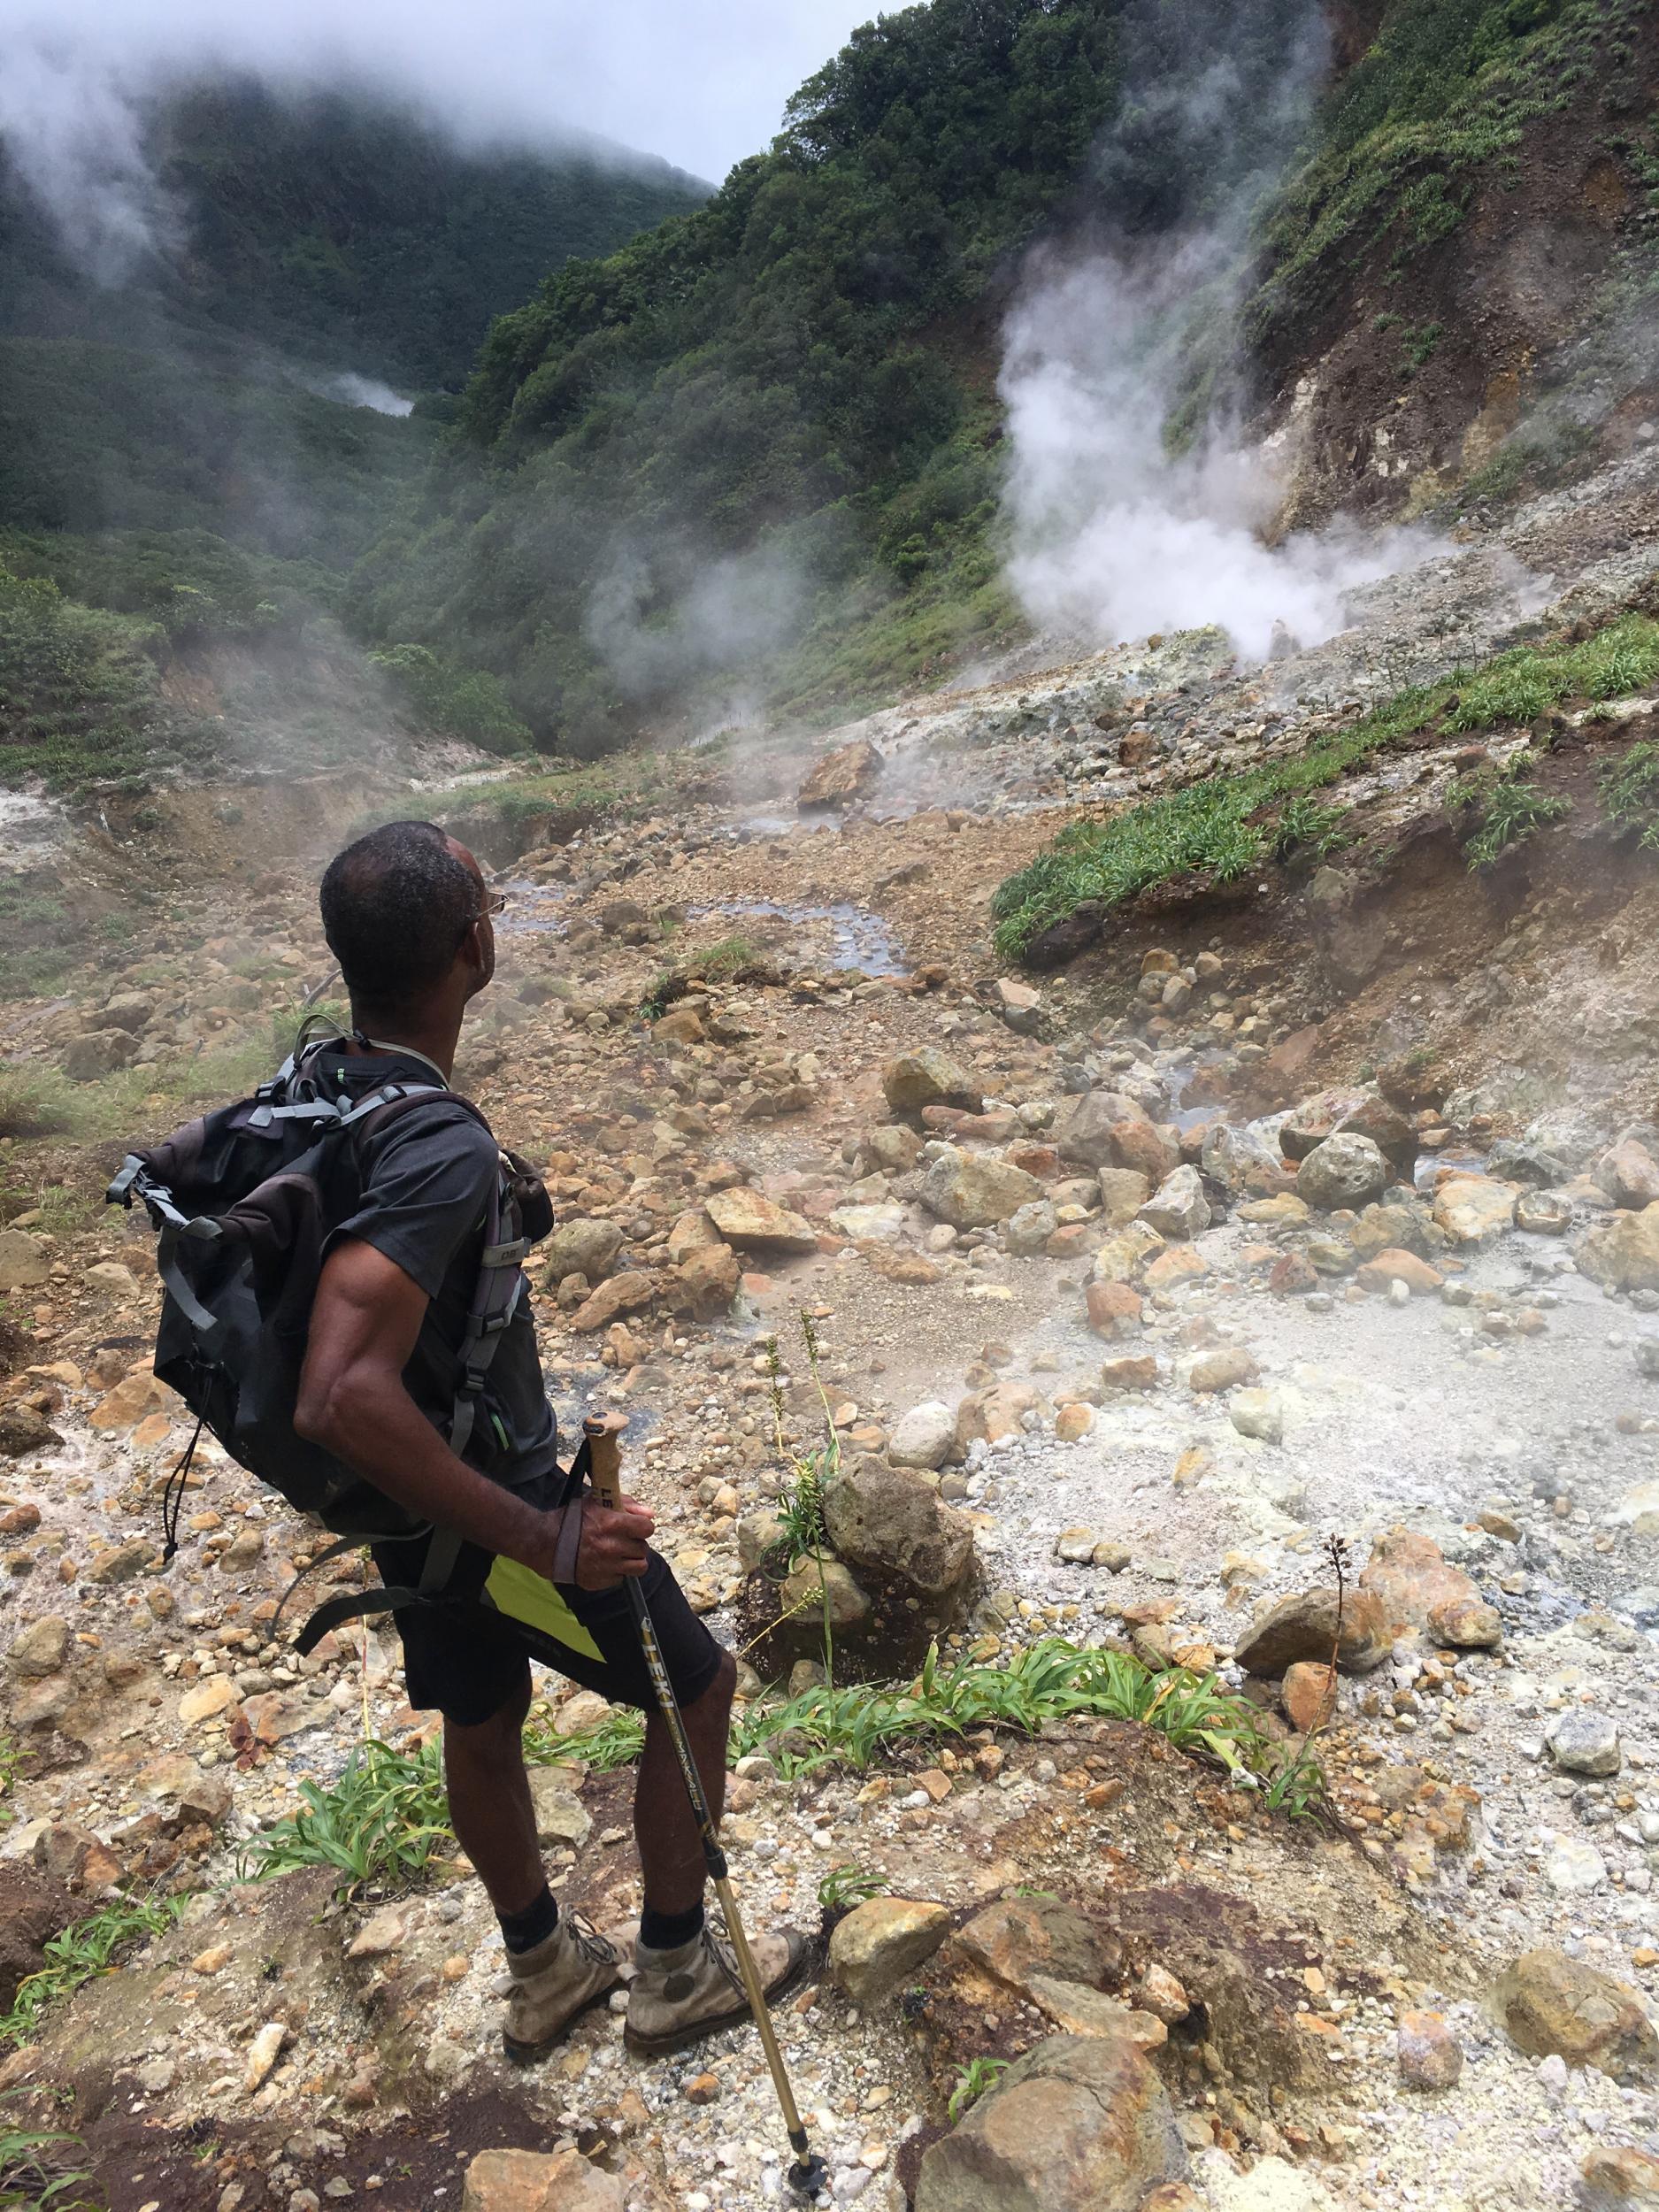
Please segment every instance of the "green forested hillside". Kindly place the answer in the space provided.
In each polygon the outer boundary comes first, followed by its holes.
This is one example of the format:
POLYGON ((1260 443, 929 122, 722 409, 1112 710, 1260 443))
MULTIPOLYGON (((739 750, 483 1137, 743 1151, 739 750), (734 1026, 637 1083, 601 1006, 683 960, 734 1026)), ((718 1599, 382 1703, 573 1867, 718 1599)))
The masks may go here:
MULTIPOLYGON (((662 226, 603 262, 572 264, 495 325, 419 514, 384 538, 358 572, 354 605, 369 627, 443 642, 497 669, 541 741, 588 750, 731 679, 807 710, 883 692, 994 636, 1012 617, 997 580, 995 332, 1020 250, 1038 232, 1161 231, 1222 208, 1243 188, 1255 121, 1274 111, 1312 25, 1306 0, 934 0, 867 27, 796 96, 773 148, 740 165, 705 208, 662 226)), ((1457 221, 1464 178, 1477 164, 1515 161, 1524 127, 1612 55, 1644 0, 1388 0, 1373 49, 1326 96, 1259 242, 1248 326, 1263 339, 1382 239, 1402 267, 1457 221)), ((1206 384, 1197 361, 1186 396, 1189 428, 1206 384)), ((1217 341, 1217 318, 1199 314, 1200 342, 1217 341)))
POLYGON ((397 498, 415 480, 432 443, 432 425, 326 400, 251 362, 231 372, 186 354, 68 339, 0 338, 0 527, 74 532, 210 530, 283 557, 315 557, 334 567, 347 565, 383 526, 397 498))

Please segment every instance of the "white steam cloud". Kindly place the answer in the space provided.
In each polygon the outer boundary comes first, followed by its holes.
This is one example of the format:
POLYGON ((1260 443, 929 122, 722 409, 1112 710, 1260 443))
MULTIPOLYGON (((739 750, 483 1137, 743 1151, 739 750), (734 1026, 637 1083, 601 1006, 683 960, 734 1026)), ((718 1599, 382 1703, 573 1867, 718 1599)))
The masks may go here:
POLYGON ((1010 579, 1029 612, 1044 628, 1096 642, 1210 625, 1224 627, 1247 658, 1265 659, 1281 629, 1305 647, 1347 627, 1344 595, 1423 556, 1425 541, 1405 531, 1369 537, 1345 525, 1269 546, 1261 539, 1284 495, 1278 454, 1241 442, 1231 426, 1213 432, 1178 458, 1165 453, 1163 427, 1172 395, 1148 338, 1178 298, 1194 256, 1177 250, 1154 273, 1108 255, 1041 272, 1008 322, 1002 382, 1011 457, 1006 484, 1010 579))
POLYGON ((766 549, 700 560, 682 548, 677 592, 666 603, 662 582, 636 550, 620 550, 592 591, 585 624, 586 638, 629 696, 650 696, 674 686, 741 666, 782 642, 798 624, 807 595, 806 581, 795 564, 766 549))
MULTIPOLYGON (((1285 495, 1286 442, 1269 447, 1244 437, 1223 340, 1221 389, 1208 426, 1187 450, 1171 455, 1164 434, 1179 395, 1183 350, 1198 320, 1231 325, 1248 261, 1250 219, 1292 152, 1325 61, 1324 25, 1313 8, 1267 96, 1241 83, 1229 61, 1200 64, 1196 57, 1126 103, 1136 129, 1187 147, 1192 168, 1210 168, 1218 217, 1069 254, 1051 248, 1034 255, 1005 327, 1000 390, 1007 409, 1008 457, 1003 494, 1008 577, 1031 616, 1044 629, 1097 645, 1159 631, 1221 626, 1244 657, 1260 661, 1287 639, 1309 647, 1348 626, 1345 595, 1432 551, 1423 536, 1400 530, 1372 536, 1348 524, 1269 544, 1263 540, 1285 495)), ((1108 196, 1130 174, 1131 151, 1110 139, 1096 161, 1108 196)))
POLYGON ((412 413, 414 401, 400 395, 384 381, 351 372, 342 372, 325 380, 318 388, 320 394, 346 406, 362 408, 400 419, 412 413))
POLYGON ((69 252, 97 283, 114 286, 128 279, 142 261, 175 243, 180 233, 179 215, 152 173, 142 146, 140 121, 129 93, 112 73, 86 54, 26 40, 0 52, 0 140, 29 191, 51 212, 69 252))

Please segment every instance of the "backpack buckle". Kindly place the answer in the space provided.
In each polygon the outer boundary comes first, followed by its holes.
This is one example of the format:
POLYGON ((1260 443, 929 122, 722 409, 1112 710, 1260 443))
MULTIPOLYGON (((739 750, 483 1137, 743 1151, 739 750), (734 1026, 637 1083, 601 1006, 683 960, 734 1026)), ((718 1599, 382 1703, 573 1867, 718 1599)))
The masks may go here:
POLYGON ((139 1155, 128 1154, 125 1158, 122 1167, 107 1187, 104 1203, 119 1204, 129 1209, 132 1204, 134 1186, 144 1170, 144 1161, 139 1155))

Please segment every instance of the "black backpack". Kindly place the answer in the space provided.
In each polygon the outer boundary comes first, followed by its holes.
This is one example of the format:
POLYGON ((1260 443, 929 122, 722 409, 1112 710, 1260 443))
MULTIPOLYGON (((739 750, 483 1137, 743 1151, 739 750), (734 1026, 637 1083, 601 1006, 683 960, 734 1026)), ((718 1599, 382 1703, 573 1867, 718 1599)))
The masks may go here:
MULTIPOLYGON (((442 1097, 488 1127, 478 1108, 442 1085, 393 1081, 358 1099, 328 1084, 323 1061, 340 1049, 338 1037, 302 1046, 254 1096, 194 1120, 147 1152, 129 1154, 105 1195, 109 1203, 143 1204, 158 1235, 157 1268, 165 1292, 153 1368, 197 1416, 196 1433, 170 1481, 164 1502, 165 1561, 173 1557, 188 1462, 204 1425, 240 1464, 344 1540, 334 1550, 426 1534, 429 1527, 294 1428, 294 1415, 325 1244, 332 1227, 355 1211, 364 1181, 360 1148, 395 1118, 442 1097)), ((447 1441, 461 1455, 473 1437, 491 1362, 526 1287, 521 1265, 532 1243, 552 1226, 547 1194, 522 1161, 504 1154, 487 1220, 479 1276, 459 1355, 447 1441)), ((452 1566, 457 1546, 441 1547, 452 1566)))

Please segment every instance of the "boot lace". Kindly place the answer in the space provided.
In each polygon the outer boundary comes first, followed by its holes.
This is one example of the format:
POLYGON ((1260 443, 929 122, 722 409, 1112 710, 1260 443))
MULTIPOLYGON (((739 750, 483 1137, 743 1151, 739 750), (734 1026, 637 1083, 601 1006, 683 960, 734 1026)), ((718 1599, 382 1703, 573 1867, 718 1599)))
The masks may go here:
POLYGON ((608 1940, 600 1935, 586 1916, 574 1912, 565 1912, 561 1915, 562 1923, 567 1930, 572 1942, 584 1958, 595 1965, 614 1965, 618 1957, 616 1947, 608 1940))
POLYGON ((706 1924, 703 1932, 703 1944, 705 1951, 733 1988, 742 1993, 743 1985, 734 1954, 726 1940, 716 1933, 712 1926, 706 1924))

